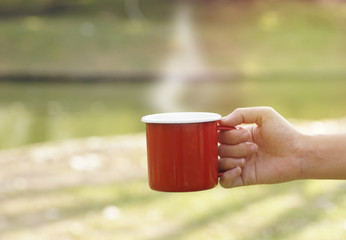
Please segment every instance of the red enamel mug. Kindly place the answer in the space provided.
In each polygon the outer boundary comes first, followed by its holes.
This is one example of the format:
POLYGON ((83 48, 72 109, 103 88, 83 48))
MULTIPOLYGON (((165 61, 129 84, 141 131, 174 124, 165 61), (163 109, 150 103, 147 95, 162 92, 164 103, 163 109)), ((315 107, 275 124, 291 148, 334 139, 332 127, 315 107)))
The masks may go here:
POLYGON ((218 122, 221 118, 221 115, 215 113, 197 112, 179 112, 175 113, 163 113, 144 116, 141 121, 146 123, 147 156, 148 162, 148 169, 149 185, 151 189, 160 191, 171 192, 181 192, 196 191, 210 189, 216 186, 218 182, 218 149, 217 131, 232 129, 218 126, 218 122))

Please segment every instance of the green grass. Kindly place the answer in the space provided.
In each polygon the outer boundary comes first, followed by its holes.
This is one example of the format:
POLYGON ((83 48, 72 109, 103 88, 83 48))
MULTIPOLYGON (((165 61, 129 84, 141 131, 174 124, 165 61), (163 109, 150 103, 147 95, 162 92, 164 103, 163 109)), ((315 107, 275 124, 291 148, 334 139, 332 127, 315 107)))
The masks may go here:
POLYGON ((224 189, 219 186, 210 190, 186 193, 166 193, 149 190, 146 166, 144 134, 100 140, 93 143, 89 140, 82 140, 57 144, 46 144, 25 147, 20 149, 1 152, 0 171, 3 177, 0 185, 1 197, 0 239, 27 240, 61 239, 84 240, 95 239, 106 240, 114 239, 147 240, 192 239, 262 240, 312 239, 321 240, 330 239, 341 240, 346 237, 345 222, 345 212, 346 202, 345 181, 304 180, 274 185, 262 185, 230 189, 224 189), (101 164, 90 171, 79 171, 71 166, 71 160, 76 157, 86 160, 91 153, 101 164))
POLYGON ((345 214, 343 210, 346 206, 345 184, 341 181, 311 181, 295 182, 271 186, 260 186, 226 190, 219 187, 206 191, 190 193, 162 193, 149 190, 145 179, 138 179, 121 183, 117 182, 101 185, 84 185, 59 189, 52 191, 41 191, 22 193, 3 200, 1 209, 5 218, 10 222, 9 227, 1 231, 0 238, 5 239, 59 239, 63 236, 72 239, 147 239, 212 239, 243 240, 263 239, 267 240, 302 239, 314 239, 318 240, 331 239, 340 240, 346 237, 345 226, 345 214))

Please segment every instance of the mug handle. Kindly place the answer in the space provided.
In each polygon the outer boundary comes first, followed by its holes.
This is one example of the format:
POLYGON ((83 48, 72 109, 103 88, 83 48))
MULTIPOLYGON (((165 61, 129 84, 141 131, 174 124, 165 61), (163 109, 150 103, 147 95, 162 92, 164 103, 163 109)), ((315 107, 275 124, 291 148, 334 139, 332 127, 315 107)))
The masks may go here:
MULTIPOLYGON (((222 126, 218 125, 217 130, 222 131, 233 130, 237 129, 234 127, 226 126, 222 126)), ((218 175, 218 177, 221 177, 222 176, 224 172, 219 172, 218 175)))
POLYGON ((220 126, 220 124, 217 128, 217 130, 235 130, 236 128, 235 127, 225 126, 220 126))

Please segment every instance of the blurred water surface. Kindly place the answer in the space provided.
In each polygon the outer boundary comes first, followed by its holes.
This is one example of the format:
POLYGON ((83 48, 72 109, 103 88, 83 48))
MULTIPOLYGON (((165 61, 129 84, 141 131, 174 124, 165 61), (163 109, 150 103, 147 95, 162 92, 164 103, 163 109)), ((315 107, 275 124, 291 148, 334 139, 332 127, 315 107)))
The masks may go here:
MULTIPOLYGON (((8 148, 38 142, 95 136, 108 136, 131 133, 142 132, 146 129, 140 121, 141 116, 159 111, 152 102, 153 95, 157 94, 157 82, 144 82, 137 83, 128 82, 108 83, 0 83, 0 134, 0 148, 8 148)), ((254 78, 237 78, 226 81, 215 81, 193 82, 184 83, 183 87, 172 100, 178 103, 178 110, 185 111, 202 111, 217 112, 225 116, 238 107, 266 105, 272 106, 285 117, 304 120, 316 120, 340 118, 346 116, 346 109, 344 105, 346 98, 346 82, 343 75, 319 76, 315 75, 311 76, 283 76, 270 75, 254 78)))

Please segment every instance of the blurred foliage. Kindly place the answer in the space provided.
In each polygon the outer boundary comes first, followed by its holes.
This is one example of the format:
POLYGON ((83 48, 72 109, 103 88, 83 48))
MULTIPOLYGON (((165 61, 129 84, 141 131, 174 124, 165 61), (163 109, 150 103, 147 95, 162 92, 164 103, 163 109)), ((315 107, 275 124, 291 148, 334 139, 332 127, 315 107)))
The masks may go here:
POLYGON ((101 73, 112 73, 121 71, 148 70, 154 68, 162 59, 166 49, 167 33, 167 24, 156 21, 131 21, 106 13, 96 16, 85 15, 81 16, 70 15, 66 16, 49 16, 45 17, 35 16, 22 17, 4 21, 0 21, 0 44, 5 47, 0 49, 0 72, 37 72, 45 74, 50 73, 67 73, 76 72, 85 74, 90 72, 101 73))
POLYGON ((110 7, 119 12, 123 12, 123 0, 104 0, 100 1, 84 0, 76 0, 72 1, 68 0, 1 0, 1 4, 0 13, 6 15, 18 15, 41 14, 64 13, 67 11, 79 11, 83 12, 93 10, 93 11, 105 9, 110 7))
POLYGON ((254 4, 224 4, 216 5, 211 8, 200 8, 195 14, 197 32, 206 58, 212 65, 229 69, 237 69, 251 75, 258 75, 264 72, 298 73, 321 72, 346 72, 346 66, 346 12, 346 4, 330 4, 313 1, 255 1, 254 4))
POLYGON ((169 3, 163 3, 166 1, 154 0, 137 1, 117 0, 44 0, 0 0, 0 16, 5 17, 3 16, 13 17, 27 15, 37 15, 68 14, 88 14, 100 12, 110 12, 119 17, 127 17, 126 6, 126 2, 134 4, 139 3, 142 10, 145 10, 149 8, 151 13, 156 13, 160 16, 160 12, 170 11, 164 7, 171 4, 169 3))
MULTIPOLYGON (((68 11, 62 11, 57 15, 46 14, 39 15, 45 11, 31 12, 23 6, 24 16, 0 20, 0 44, 5 47, 0 50, 0 71, 4 72, 83 72, 87 71, 102 72, 133 71, 152 71, 161 68, 163 60, 174 47, 174 34, 172 30, 172 22, 175 6, 164 1, 149 0, 139 2, 143 16, 134 19, 126 10, 125 1, 103 1, 46 1, 58 4, 71 4, 68 11), (90 7, 90 11, 83 8, 82 3, 90 7), (73 3, 81 6, 73 7, 73 3)), ((292 1, 284 3, 273 1, 254 1, 246 4, 238 1, 212 3, 204 4, 208 1, 199 1, 192 5, 193 12, 192 21, 202 55, 205 61, 213 68, 223 68, 229 71, 240 71, 250 75, 276 71, 303 73, 329 71, 345 72, 346 66, 346 9, 345 5, 323 5, 314 1, 292 1)), ((7 1, 15 6, 16 1, 7 1)), ((15 9, 21 8, 19 3, 15 9)))
MULTIPOLYGON (((178 101, 185 110, 218 112, 224 116, 237 107, 271 105, 287 118, 314 119, 337 118, 345 116, 346 44, 346 5, 312 1, 193 1, 191 17, 193 28, 202 58, 208 69, 227 73, 224 81, 212 78, 205 82, 183 82, 178 101)), ((137 1, 90 1, 82 0, 70 1, 36 0, 24 1, 0 0, 0 35, 0 74, 55 75, 103 75, 138 75, 160 71, 174 54, 177 38, 172 30, 177 1, 139 0, 143 16, 131 17, 126 4, 137 1), (55 13, 48 9, 56 9, 55 13)), ((144 131, 144 126, 139 121, 141 115, 157 111, 151 98, 155 93, 153 83, 142 84, 120 83, 94 85, 77 83, 65 84, 55 83, 51 84, 37 83, 11 84, 5 77, 0 84, 0 134, 12 137, 0 139, 0 148, 13 147, 34 142, 98 135, 110 135, 144 131)))

